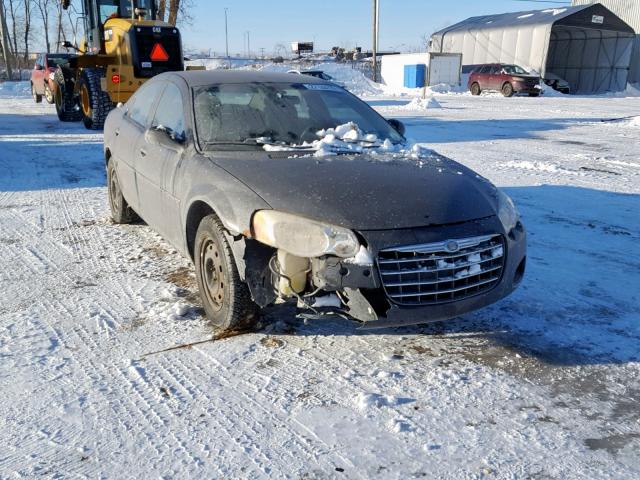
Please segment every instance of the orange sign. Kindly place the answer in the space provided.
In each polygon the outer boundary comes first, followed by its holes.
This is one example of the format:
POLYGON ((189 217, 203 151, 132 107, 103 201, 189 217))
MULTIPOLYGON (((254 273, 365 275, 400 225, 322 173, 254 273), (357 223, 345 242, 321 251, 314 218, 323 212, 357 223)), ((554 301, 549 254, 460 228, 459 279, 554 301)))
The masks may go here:
POLYGON ((153 61, 161 62, 165 62, 169 60, 169 56, 165 49, 160 43, 156 43, 153 48, 151 53, 150 58, 153 61))

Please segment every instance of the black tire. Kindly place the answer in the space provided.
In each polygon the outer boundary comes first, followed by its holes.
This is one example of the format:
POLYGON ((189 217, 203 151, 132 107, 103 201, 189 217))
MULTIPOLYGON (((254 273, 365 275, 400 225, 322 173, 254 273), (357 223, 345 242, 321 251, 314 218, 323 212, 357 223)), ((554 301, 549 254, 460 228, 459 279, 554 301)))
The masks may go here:
POLYGON ((138 217, 134 210, 129 206, 122 193, 113 161, 109 161, 107 168, 109 204, 113 221, 117 224, 126 224, 131 223, 138 219, 138 217))
POLYGON ((82 117, 76 97, 73 91, 73 84, 72 80, 66 78, 62 70, 58 68, 54 75, 54 80, 56 91, 54 94, 54 101, 57 115, 60 121, 65 122, 75 122, 80 121, 82 117))
POLYGON ((472 95, 477 96, 481 94, 481 90, 480 85, 476 82, 475 82, 471 85, 470 90, 472 95))
POLYGON ((31 90, 32 96, 36 104, 37 103, 41 103, 42 101, 42 95, 36 93, 35 87, 33 83, 31 83, 31 90))
POLYGON ((259 309, 252 299, 248 286, 240 279, 230 246, 225 235, 224 227, 218 218, 214 214, 206 216, 201 222, 196 234, 194 253, 196 276, 200 294, 206 314, 210 320, 215 326, 224 331, 241 331, 250 329, 255 326, 259 318, 259 309))
POLYGON ((515 92, 513 87, 511 83, 508 82, 503 85, 502 90, 501 89, 502 93, 505 97, 511 97, 513 96, 515 92))
POLYGON ((102 129, 107 116, 114 106, 107 92, 103 91, 101 87, 101 79, 104 75, 104 70, 99 68, 86 68, 81 73, 78 88, 80 95, 80 103, 82 115, 82 121, 87 129, 96 130, 102 129))
POLYGON ((47 103, 52 104, 55 102, 54 94, 50 88, 48 82, 45 82, 44 93, 44 97, 47 102, 47 103))

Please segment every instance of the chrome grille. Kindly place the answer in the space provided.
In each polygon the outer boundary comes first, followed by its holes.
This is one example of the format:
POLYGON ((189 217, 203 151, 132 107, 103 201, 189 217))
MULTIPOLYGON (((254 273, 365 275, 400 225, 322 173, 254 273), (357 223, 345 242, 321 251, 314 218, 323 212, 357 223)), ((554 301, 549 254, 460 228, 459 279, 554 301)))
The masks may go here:
POLYGON ((451 240, 436 243, 396 247, 380 251, 378 257, 378 265, 383 286, 390 300, 397 304, 410 306, 440 304, 464 299, 490 290, 498 283, 501 277, 504 264, 504 242, 501 235, 489 235, 479 237, 451 240))

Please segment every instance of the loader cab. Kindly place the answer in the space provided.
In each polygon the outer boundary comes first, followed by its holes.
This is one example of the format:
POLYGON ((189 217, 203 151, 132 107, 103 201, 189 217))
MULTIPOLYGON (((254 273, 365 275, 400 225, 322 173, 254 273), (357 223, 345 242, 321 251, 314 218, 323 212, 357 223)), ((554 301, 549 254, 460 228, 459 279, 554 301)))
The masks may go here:
POLYGON ((104 52, 104 23, 111 18, 118 18, 135 20, 143 16, 145 20, 156 20, 156 7, 155 0, 83 0, 84 17, 86 37, 85 41, 86 53, 93 54, 104 52))

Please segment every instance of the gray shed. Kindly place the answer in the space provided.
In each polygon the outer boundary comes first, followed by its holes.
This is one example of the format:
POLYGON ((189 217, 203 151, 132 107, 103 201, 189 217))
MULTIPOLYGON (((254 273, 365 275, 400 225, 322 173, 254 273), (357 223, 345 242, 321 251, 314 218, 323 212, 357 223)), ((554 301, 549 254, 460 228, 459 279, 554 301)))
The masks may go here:
POLYGON ((463 68, 484 63, 513 63, 538 72, 545 78, 555 75, 569 81, 573 93, 599 93, 609 91, 620 91, 626 88, 634 39, 634 30, 616 15, 602 5, 598 4, 473 17, 432 34, 430 52, 463 53, 463 68))
POLYGON ((600 3, 617 15, 634 29, 636 34, 635 43, 630 68, 629 83, 640 83, 640 1, 636 0, 600 0, 599 2, 595 0, 572 0, 572 5, 584 5, 600 3))

